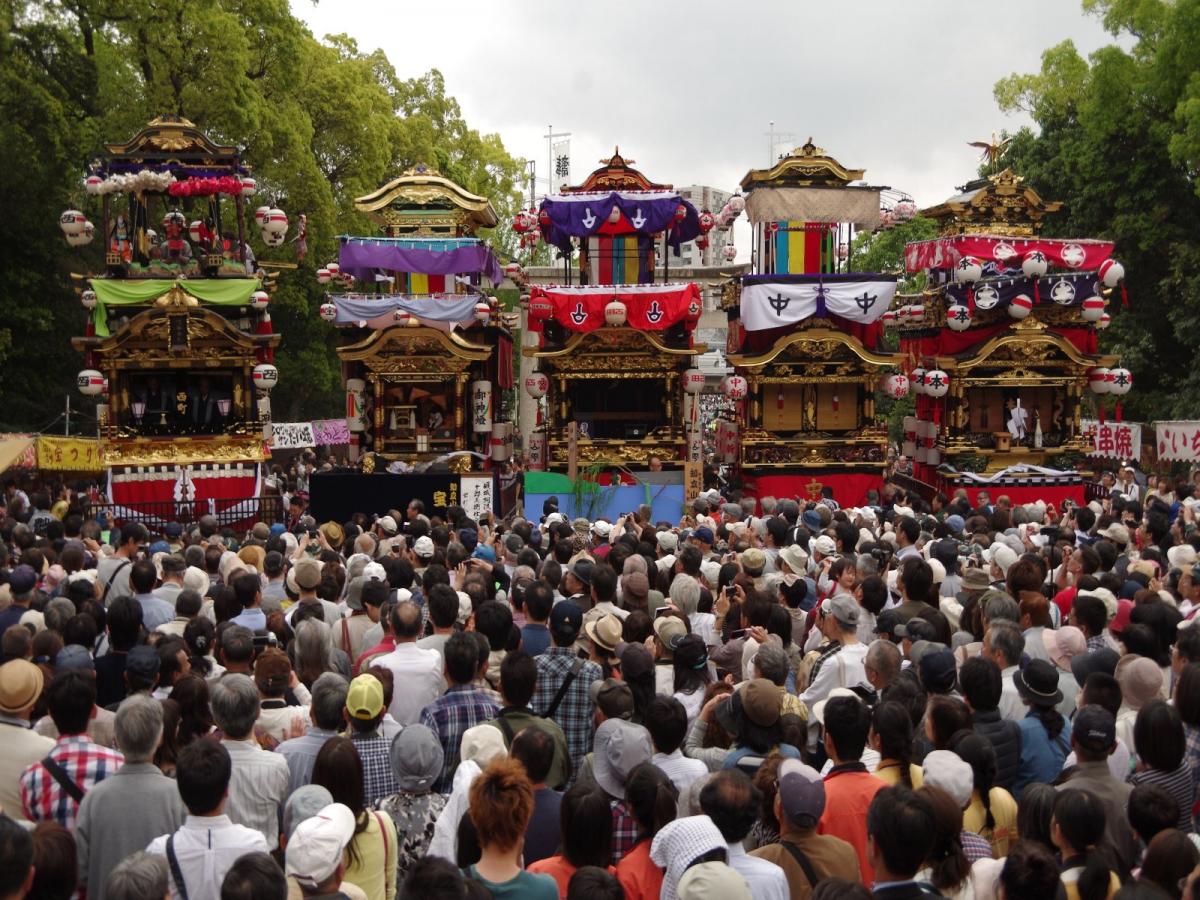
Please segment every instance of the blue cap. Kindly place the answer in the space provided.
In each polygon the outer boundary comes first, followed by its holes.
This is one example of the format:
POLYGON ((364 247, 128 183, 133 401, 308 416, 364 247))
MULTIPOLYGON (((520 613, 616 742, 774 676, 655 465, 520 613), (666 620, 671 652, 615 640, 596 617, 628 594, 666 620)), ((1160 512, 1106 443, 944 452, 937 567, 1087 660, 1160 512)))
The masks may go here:
POLYGON ((711 545, 715 543, 715 537, 711 529, 706 526, 701 526, 694 530, 690 536, 704 543, 711 545))
POLYGON ((946 518, 945 523, 952 533, 959 536, 963 533, 965 526, 965 522, 962 516, 956 515, 951 515, 946 518))
POLYGON ((160 540, 149 545, 148 549, 148 553, 152 555, 159 552, 170 553, 170 546, 166 541, 160 540))
POLYGON ((284 523, 272 523, 270 527, 270 534, 273 536, 278 536, 286 531, 284 523))
POLYGON ((183 528, 179 522, 169 522, 164 527, 163 532, 166 537, 172 539, 182 536, 183 528))
POLYGON ((819 513, 814 509, 805 511, 802 516, 802 524, 811 531, 817 531, 821 530, 821 518, 819 513))
POLYGON ((478 534, 472 529, 465 528, 458 531, 459 542, 463 545, 466 550, 470 551, 474 549, 478 542, 478 534))
POLYGON ((492 563, 496 563, 496 556, 494 548, 485 544, 480 544, 476 546, 472 555, 475 558, 484 560, 492 563))

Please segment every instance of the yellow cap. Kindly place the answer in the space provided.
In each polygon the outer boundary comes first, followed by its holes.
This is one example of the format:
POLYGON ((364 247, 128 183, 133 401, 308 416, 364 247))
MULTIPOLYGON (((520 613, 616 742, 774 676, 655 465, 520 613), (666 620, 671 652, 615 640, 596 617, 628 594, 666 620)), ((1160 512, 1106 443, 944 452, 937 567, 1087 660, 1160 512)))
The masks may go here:
POLYGON ((368 674, 361 674, 353 679, 350 684, 346 701, 346 708, 350 716, 360 720, 371 720, 377 718, 384 710, 384 692, 382 684, 375 676, 368 674))

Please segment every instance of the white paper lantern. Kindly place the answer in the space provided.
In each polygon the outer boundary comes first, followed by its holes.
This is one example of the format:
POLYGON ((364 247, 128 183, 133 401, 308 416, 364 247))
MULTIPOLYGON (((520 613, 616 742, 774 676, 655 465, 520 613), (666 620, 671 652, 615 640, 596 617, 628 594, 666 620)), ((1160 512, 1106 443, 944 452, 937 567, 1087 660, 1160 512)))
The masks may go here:
POLYGON ((545 469, 546 445, 546 436, 544 432, 538 431, 529 436, 527 455, 530 470, 541 471, 545 469))
POLYGON ((905 198, 897 203, 894 210, 897 219, 903 222, 912 219, 916 212, 916 205, 914 201, 905 198))
POLYGON ((1107 313, 1102 313, 1098 320, 1094 323, 1097 330, 1103 330, 1110 326, 1111 320, 1111 316, 1107 313))
POLYGON ((627 310, 626 306, 622 301, 614 299, 607 304, 604 311, 606 323, 611 326, 618 327, 623 326, 627 320, 627 310))
POLYGON ((260 231, 260 236, 264 244, 270 247, 274 247, 281 246, 285 239, 285 234, 271 231, 265 228, 260 231))
POLYGON ((882 389, 888 395, 895 399, 901 399, 909 394, 910 384, 908 377, 901 373, 895 373, 893 374, 884 376, 881 382, 882 389))
POLYGON ((1125 278, 1125 271, 1123 265, 1116 260, 1110 258, 1101 263, 1097 273, 1105 287, 1114 288, 1125 278))
POLYGON ((88 310, 94 309, 97 305, 98 299, 95 291, 90 289, 82 292, 81 297, 81 302, 84 308, 88 310))
POLYGON ((922 367, 916 367, 909 373, 909 380, 914 394, 922 395, 926 394, 925 383, 926 370, 922 367))
POLYGON ((921 321, 925 315, 925 307, 920 304, 911 304, 901 308, 901 318, 911 322, 921 321))
POLYGON ((722 249, 723 259, 728 262, 732 262, 736 259, 737 249, 735 245, 731 244, 725 244, 722 249))
POLYGON ((190 240, 194 243, 199 243, 203 235, 204 223, 200 220, 193 220, 188 227, 188 235, 190 240))
POLYGON ((338 262, 334 261, 327 264, 325 268, 329 273, 332 278, 338 278, 341 274, 341 268, 338 262))
POLYGON ((899 314, 896 310, 889 310, 884 312, 880 320, 885 328, 890 328, 894 327, 898 324, 899 314))
POLYGON ((266 363, 262 363, 255 367, 252 374, 253 382, 256 389, 261 393, 268 393, 274 388, 278 381, 279 375, 277 368, 273 365, 266 363))
POLYGON ((1093 296, 1085 299, 1082 304, 1081 309, 1081 315, 1084 320, 1091 322, 1098 322, 1104 314, 1105 302, 1101 297, 1093 296))
POLYGON ((682 386, 685 393, 692 394, 697 394, 701 392, 705 385, 705 376, 703 372, 696 368, 689 368, 682 373, 681 380, 682 386))
POLYGON ((735 214, 740 214, 745 208, 745 198, 740 194, 736 193, 728 200, 728 208, 735 214))
POLYGON ((1114 395, 1121 396, 1127 395, 1133 386, 1133 374, 1127 369, 1118 367, 1110 370, 1108 380, 1109 388, 1108 392, 1114 395))
POLYGON ((504 271, 505 276, 514 281, 520 280, 525 274, 524 269, 519 263, 511 262, 505 266, 504 271))
POLYGON ((243 176, 241 179, 241 196, 253 196, 257 189, 257 184, 255 179, 249 176, 243 176))
POLYGON ((475 433, 491 432, 492 427, 492 385, 490 381, 484 380, 478 380, 471 383, 471 404, 472 428, 475 433))
POLYGON ((261 227, 267 215, 271 210, 271 206, 260 206, 255 211, 254 216, 257 224, 261 227))
POLYGON ((1021 264, 1022 272, 1028 278, 1039 278, 1045 275, 1048 270, 1048 261, 1046 256, 1042 251, 1036 250, 1032 250, 1024 255, 1021 264))
POLYGON ((251 308, 258 310, 262 310, 266 308, 270 301, 270 296, 265 290, 259 290, 252 293, 249 304, 251 308))
POLYGON ((480 301, 474 305, 474 315, 476 320, 481 323, 486 323, 490 319, 491 313, 491 309, 487 302, 480 301))
POLYGON ((393 319, 398 325, 407 326, 411 324, 414 320, 414 316, 409 312, 400 308, 396 308, 393 312, 393 319))
POLYGON ((316 270, 316 278, 319 283, 326 284, 330 282, 332 277, 330 271, 325 267, 321 267, 316 270))
POLYGON ((1088 375, 1088 382, 1090 390, 1094 393, 1100 395, 1110 393, 1111 372, 1108 368, 1102 367, 1097 367, 1089 370, 1088 375))
POLYGON ((937 369, 927 371, 924 380, 926 394, 931 397, 936 398, 944 397, 948 392, 950 380, 947 372, 937 369))
POLYGON ((97 195, 101 192, 102 185, 104 180, 98 175, 93 174, 88 176, 84 181, 85 190, 88 194, 97 195))
POLYGON ((1008 306, 1008 312, 1011 317, 1017 319, 1024 319, 1029 315, 1033 307, 1033 302, 1032 298, 1024 294, 1020 294, 1012 298, 1008 306))
POLYGON ((93 369, 86 369, 79 372, 77 376, 77 387, 81 394, 88 396, 94 396, 104 393, 105 379, 102 373, 93 369))
POLYGON ((328 322, 332 322, 336 320, 337 312, 337 307, 332 303, 324 303, 319 308, 319 314, 322 319, 328 322))
POLYGON ((60 214, 60 227, 65 236, 73 236, 81 234, 87 221, 86 217, 80 210, 69 209, 60 214))
POLYGON ((955 280, 959 283, 973 283, 982 278, 983 270, 982 263, 977 258, 969 256, 964 256, 957 263, 955 269, 955 280))
POLYGON ((965 331, 970 327, 972 320, 969 308, 965 305, 961 304, 955 304, 950 306, 947 310, 946 318, 947 324, 952 330, 959 332, 965 331))
POLYGON ((523 382, 526 393, 534 399, 540 399, 545 396, 549 389, 550 383, 548 376, 540 372, 535 372, 526 377, 523 382))
POLYGON ((73 247, 81 247, 91 243, 94 237, 94 225, 89 221, 85 221, 82 229, 78 234, 65 235, 66 240, 69 245, 73 247))
POLYGON ((730 375, 723 380, 722 387, 723 393, 732 400, 740 400, 746 397, 748 389, 748 382, 744 377, 737 375, 730 375))
POLYGON ((262 223, 263 229, 273 234, 281 235, 285 235, 288 229, 288 218, 285 212, 278 208, 271 208, 266 215, 262 223))

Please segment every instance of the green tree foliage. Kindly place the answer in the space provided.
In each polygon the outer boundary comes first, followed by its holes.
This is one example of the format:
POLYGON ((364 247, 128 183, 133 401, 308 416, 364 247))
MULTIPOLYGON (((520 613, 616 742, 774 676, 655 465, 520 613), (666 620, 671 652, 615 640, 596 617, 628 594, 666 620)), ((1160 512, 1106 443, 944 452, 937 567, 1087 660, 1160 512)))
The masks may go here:
POLYGON ((1120 44, 1103 47, 1085 60, 1069 40, 1045 51, 1039 73, 1013 75, 996 84, 995 97, 1004 111, 1026 111, 1038 127, 1016 132, 1004 162, 1047 198, 1065 200, 1063 210, 1048 220, 1047 236, 1106 237, 1116 241, 1114 256, 1125 264, 1131 308, 1123 311, 1117 294, 1110 306, 1113 324, 1101 337, 1101 349, 1117 354, 1135 374, 1135 387, 1125 403, 1129 416, 1144 419, 1200 416, 1200 372, 1194 364, 1200 326, 1200 192, 1196 176, 1200 156, 1200 0, 1086 0, 1084 9, 1099 16, 1120 44))
MULTIPOLYGON (((58 212, 71 205, 91 210, 80 185, 84 167, 106 141, 127 139, 160 112, 186 116, 218 141, 242 145, 260 186, 259 198, 281 204, 295 224, 299 213, 307 215, 309 256, 294 269, 282 268, 270 310, 276 331, 284 335, 277 361, 282 376, 274 398, 276 419, 333 415, 341 408, 341 381, 331 328, 315 315, 323 295, 313 276, 315 268, 336 257, 339 233, 371 233, 372 227, 352 203, 418 162, 429 162, 473 192, 490 197, 504 221, 518 207, 522 162, 509 156, 498 136, 471 129, 437 71, 402 79, 382 52, 364 53, 347 36, 314 37, 281 0, 0 0, 0 188, 6 200, 0 235, 5 250, 0 291, 0 363, 6 400, 2 427, 39 428, 51 419, 72 387, 80 361, 66 337, 83 331, 83 314, 68 274, 100 267, 99 240, 84 252, 67 248, 57 227, 58 212)), ((262 262, 295 263, 292 245, 270 251, 251 240, 262 262)))

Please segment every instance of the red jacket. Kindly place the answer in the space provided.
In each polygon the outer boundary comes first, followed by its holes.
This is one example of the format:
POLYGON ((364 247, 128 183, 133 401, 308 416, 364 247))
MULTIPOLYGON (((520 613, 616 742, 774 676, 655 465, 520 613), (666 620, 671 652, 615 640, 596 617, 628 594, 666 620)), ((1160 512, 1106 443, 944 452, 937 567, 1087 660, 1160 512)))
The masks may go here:
POLYGON ((857 852, 863 884, 870 884, 874 882, 874 872, 868 861, 866 850, 867 832, 866 820, 868 808, 876 793, 888 784, 868 772, 861 763, 852 763, 833 768, 824 780, 826 798, 825 809, 817 828, 818 833, 833 835, 851 844, 857 852))

